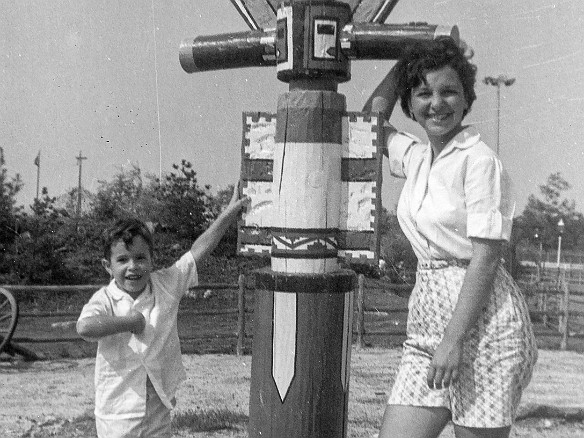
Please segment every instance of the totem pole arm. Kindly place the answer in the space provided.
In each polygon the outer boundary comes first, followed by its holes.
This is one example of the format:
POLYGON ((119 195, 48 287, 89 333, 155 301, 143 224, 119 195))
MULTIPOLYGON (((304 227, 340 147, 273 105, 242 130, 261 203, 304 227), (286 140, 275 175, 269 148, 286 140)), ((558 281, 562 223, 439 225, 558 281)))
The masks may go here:
POLYGON ((364 112, 370 112, 375 111, 381 113, 385 120, 389 120, 395 105, 398 99, 395 89, 394 66, 390 70, 377 86, 365 103, 362 110, 364 112), (374 103, 375 98, 381 98, 385 101, 378 100, 374 103))
MULTIPOLYGON (((384 119, 384 121, 388 122, 398 99, 395 88, 394 68, 393 66, 387 74, 378 85, 367 100, 363 107, 362 111, 367 113, 374 112, 378 112, 384 119)), ((382 144, 386 145, 392 134, 396 132, 395 128, 387 123, 385 123, 384 136, 384 140, 382 144)), ((383 151, 384 155, 388 155, 387 147, 383 147, 383 151)))

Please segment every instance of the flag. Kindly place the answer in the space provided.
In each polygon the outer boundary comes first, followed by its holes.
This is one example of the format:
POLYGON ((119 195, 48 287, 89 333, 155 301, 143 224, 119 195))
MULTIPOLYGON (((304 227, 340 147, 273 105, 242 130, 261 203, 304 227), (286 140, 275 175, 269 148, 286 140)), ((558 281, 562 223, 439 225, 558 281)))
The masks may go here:
POLYGON ((34 165, 38 167, 40 167, 40 151, 39 151, 35 159, 34 160, 34 165))

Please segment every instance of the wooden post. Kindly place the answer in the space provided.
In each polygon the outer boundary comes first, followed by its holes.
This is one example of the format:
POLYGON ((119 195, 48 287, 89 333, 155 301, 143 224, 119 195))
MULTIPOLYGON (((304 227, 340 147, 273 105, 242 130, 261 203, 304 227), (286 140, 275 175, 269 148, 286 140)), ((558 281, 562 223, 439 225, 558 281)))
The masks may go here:
POLYGON ((244 274, 240 274, 238 278, 238 336, 236 352, 237 356, 240 356, 244 354, 245 326, 245 278, 244 274))
POLYGON ((278 13, 278 78, 290 84, 289 91, 278 98, 272 190, 275 204, 275 225, 272 229, 271 269, 255 273, 257 286, 251 382, 249 436, 255 438, 296 438, 345 437, 347 428, 354 272, 338 268, 338 233, 340 217, 342 135, 342 117, 346 111, 345 97, 336 92, 338 82, 348 79, 348 59, 340 55, 338 41, 340 31, 350 18, 350 9, 347 4, 332 1, 282 3, 278 13))
POLYGON ((570 292, 569 285, 564 275, 562 283, 563 294, 562 299, 562 309, 561 307, 562 315, 562 327, 561 325, 562 337, 560 347, 561 350, 566 350, 567 348, 569 332, 569 307, 570 292))
POLYGON ((542 290, 542 303, 543 319, 543 323, 547 328, 548 322, 548 318, 547 311, 548 297, 549 287, 547 287, 542 290))
POLYGON ((364 342, 363 337, 365 331, 364 324, 364 275, 360 274, 358 277, 358 286, 357 309, 357 348, 361 350, 364 346, 364 342))
POLYGON ((557 329, 559 333, 563 333, 564 317, 563 313, 564 305, 564 296, 563 292, 566 281, 565 271, 560 271, 558 274, 556 290, 556 295, 555 293, 556 301, 556 305, 558 313, 558 324, 557 329))

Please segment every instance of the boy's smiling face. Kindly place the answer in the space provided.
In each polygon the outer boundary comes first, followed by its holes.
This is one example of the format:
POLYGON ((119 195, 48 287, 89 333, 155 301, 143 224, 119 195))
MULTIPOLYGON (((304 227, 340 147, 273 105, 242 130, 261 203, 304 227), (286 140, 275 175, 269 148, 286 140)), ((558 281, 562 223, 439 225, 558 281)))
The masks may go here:
POLYGON ((111 246, 111 253, 110 260, 103 259, 102 264, 106 270, 115 280, 118 287, 135 298, 144 290, 148 283, 153 267, 151 257, 150 248, 147 242, 140 236, 136 236, 128 246, 121 240, 114 242, 111 246))

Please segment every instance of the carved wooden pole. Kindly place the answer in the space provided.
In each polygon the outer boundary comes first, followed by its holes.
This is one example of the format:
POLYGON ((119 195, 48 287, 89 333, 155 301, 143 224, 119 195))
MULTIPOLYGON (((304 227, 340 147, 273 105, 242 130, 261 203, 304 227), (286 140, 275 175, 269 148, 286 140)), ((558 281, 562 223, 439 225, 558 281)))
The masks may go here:
POLYGON ((257 271, 250 404, 249 436, 255 438, 344 438, 347 431, 350 356, 352 336, 352 300, 355 278, 354 271, 339 268, 340 249, 346 248, 347 233, 340 231, 341 204, 349 195, 343 182, 343 118, 346 114, 346 98, 337 92, 337 84, 350 79, 350 59, 395 59, 409 40, 434 38, 442 33, 457 38, 457 28, 443 29, 425 24, 398 25, 380 25, 398 0, 372 0, 366 4, 328 0, 232 0, 253 31, 246 33, 235 33, 212 37, 200 37, 183 42, 180 53, 181 64, 187 72, 264 65, 277 65, 277 78, 289 84, 289 90, 278 98, 273 165, 266 176, 271 182, 271 201, 273 205, 269 228, 271 236, 271 269, 257 271), (277 17, 268 18, 278 4, 277 17), (357 16, 368 23, 352 22, 357 16))
POLYGON ((339 31, 350 19, 350 9, 347 4, 330 1, 305 1, 282 5, 278 11, 277 46, 278 78, 290 83, 290 90, 278 99, 273 176, 276 227, 272 228, 271 270, 256 273, 258 307, 254 317, 255 326, 250 397, 249 437, 346 437, 351 336, 352 293, 355 273, 338 268, 338 237, 341 191, 341 171, 342 117, 346 110, 345 97, 336 92, 338 82, 349 78, 349 60, 340 54, 339 31))

